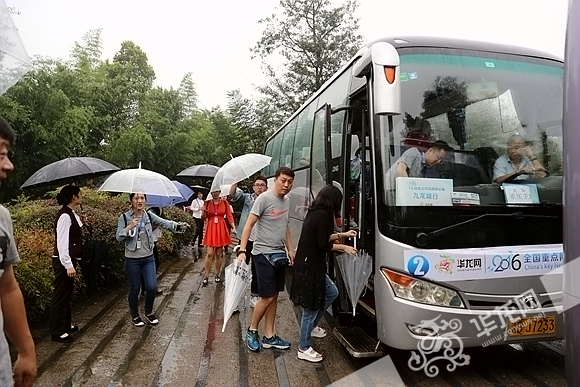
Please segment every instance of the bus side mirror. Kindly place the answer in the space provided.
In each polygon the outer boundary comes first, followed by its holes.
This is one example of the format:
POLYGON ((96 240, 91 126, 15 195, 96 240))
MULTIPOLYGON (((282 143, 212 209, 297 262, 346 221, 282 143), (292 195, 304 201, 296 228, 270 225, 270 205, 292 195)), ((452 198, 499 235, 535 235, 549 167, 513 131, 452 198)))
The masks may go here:
POLYGON ((377 42, 366 51, 355 65, 353 70, 356 77, 368 76, 372 77, 373 99, 374 114, 385 115, 397 115, 401 114, 401 96, 400 73, 400 59, 397 50, 390 44, 386 42, 377 42))

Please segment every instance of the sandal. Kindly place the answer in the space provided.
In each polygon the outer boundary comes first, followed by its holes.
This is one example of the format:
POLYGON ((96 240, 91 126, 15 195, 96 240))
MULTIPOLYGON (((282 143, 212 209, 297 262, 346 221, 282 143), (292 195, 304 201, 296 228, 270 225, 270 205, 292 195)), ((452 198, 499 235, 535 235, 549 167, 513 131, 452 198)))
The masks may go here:
POLYGON ((298 352, 298 358, 302 360, 304 360, 315 363, 323 360, 323 356, 319 353, 315 351, 311 346, 307 350, 303 351, 299 349, 298 352))
POLYGON ((328 332, 324 329, 318 326, 317 326, 313 328, 311 332, 311 336, 317 338, 322 338, 326 337, 327 333, 328 332))
POLYGON ((204 286, 208 284, 208 277, 204 277, 202 281, 202 285, 204 285, 204 286))

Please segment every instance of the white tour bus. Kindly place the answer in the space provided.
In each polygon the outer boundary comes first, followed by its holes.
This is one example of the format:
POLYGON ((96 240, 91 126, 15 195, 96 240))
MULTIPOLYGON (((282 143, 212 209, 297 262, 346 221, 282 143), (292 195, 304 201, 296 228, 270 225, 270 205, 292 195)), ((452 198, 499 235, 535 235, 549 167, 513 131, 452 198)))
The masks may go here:
MULTIPOLYGON (((267 140, 265 152, 273 161, 262 173, 271 178, 279 166, 290 166, 296 174, 291 200, 290 220, 293 238, 297 242, 308 205, 325 184, 339 185, 345 196, 341 227, 360 231, 355 245, 373 256, 373 271, 356 308, 376 321, 376 339, 355 325, 335 328, 334 333, 354 356, 380 355, 378 341, 399 349, 415 349, 422 339, 448 341, 451 334, 456 339, 453 345, 474 346, 562 338, 563 329, 561 316, 562 302, 562 131, 563 61, 547 53, 518 47, 453 39, 412 37, 379 39, 364 47, 294 113, 284 125, 267 140), (417 163, 411 176, 388 178, 388 171, 404 152, 411 149, 417 163), (428 150, 437 141, 445 141, 449 146, 443 158, 439 151, 435 165, 429 165, 434 155, 428 150), (519 171, 498 184, 495 179, 511 169, 519 171), (449 332, 451 320, 460 328, 449 332)), ((340 273, 329 257, 329 273, 336 279, 341 293, 334 311, 353 314, 340 273)))

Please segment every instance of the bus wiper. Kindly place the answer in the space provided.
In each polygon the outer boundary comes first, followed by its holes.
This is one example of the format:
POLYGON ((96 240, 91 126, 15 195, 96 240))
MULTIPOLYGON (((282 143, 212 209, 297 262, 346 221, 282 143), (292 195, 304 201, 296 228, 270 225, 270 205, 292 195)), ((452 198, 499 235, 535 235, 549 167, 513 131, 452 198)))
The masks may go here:
POLYGON ((468 220, 460 222, 432 231, 428 233, 420 232, 416 234, 416 241, 417 245, 422 247, 427 245, 428 241, 436 237, 446 233, 466 224, 473 222, 485 217, 507 217, 516 219, 520 220, 526 218, 558 218, 558 216, 544 215, 535 215, 525 214, 522 212, 515 212, 510 214, 496 213, 492 213, 484 214, 468 220))
MULTIPOLYGON (((563 203, 560 203, 548 201, 543 201, 539 203, 526 203, 525 206, 528 207, 541 207, 550 208, 559 207, 563 207, 563 203)), ((491 205, 498 206, 504 206, 504 208, 506 204, 502 202, 493 202, 489 204, 491 205)))

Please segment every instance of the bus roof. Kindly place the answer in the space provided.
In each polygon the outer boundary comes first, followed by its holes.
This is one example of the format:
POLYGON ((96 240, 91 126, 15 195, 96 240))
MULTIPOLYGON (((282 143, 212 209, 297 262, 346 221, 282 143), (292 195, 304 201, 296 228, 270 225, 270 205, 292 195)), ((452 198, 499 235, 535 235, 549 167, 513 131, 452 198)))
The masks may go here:
POLYGON ((563 59, 549 53, 534 49, 497 43, 442 37, 412 36, 401 36, 399 37, 384 37, 369 42, 362 48, 351 58, 328 80, 311 96, 286 120, 282 126, 276 129, 268 139, 267 142, 283 128, 328 87, 354 62, 364 54, 364 49, 369 47, 378 42, 388 42, 397 49, 425 47, 434 48, 440 48, 461 49, 474 51, 510 54, 551 60, 563 63, 563 59))
POLYGON ((385 37, 370 42, 365 46, 369 47, 376 42, 388 42, 397 49, 409 47, 410 48, 422 47, 463 49, 477 51, 510 54, 553 60, 563 63, 562 59, 552 54, 535 49, 497 43, 450 38, 419 36, 402 36, 400 37, 385 37))

